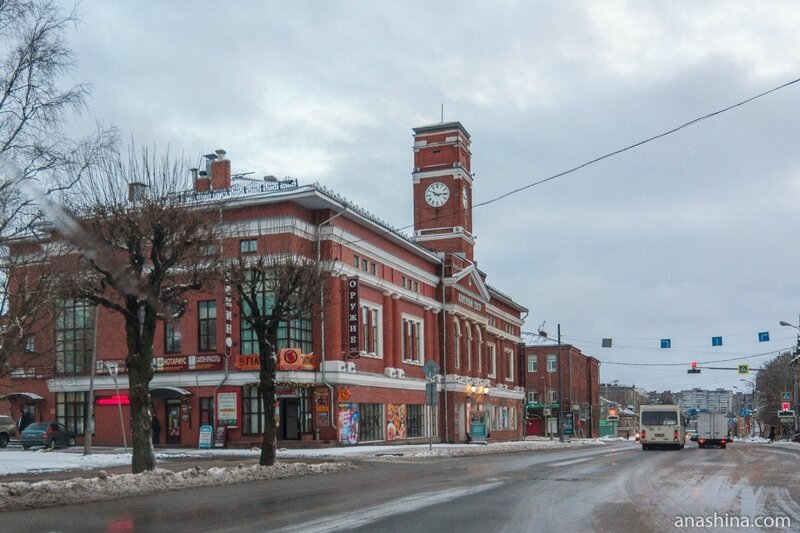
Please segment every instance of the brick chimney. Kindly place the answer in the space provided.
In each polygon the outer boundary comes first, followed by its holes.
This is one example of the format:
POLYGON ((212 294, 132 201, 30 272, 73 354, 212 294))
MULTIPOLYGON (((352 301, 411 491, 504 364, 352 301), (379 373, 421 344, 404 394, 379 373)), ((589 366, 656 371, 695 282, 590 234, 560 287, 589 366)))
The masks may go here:
POLYGON ((191 168, 190 171, 192 176, 194 187, 195 192, 208 192, 211 187, 211 180, 207 175, 207 171, 200 171, 199 173, 197 168, 191 168))
POLYGON ((212 160, 211 165, 211 186, 212 190, 229 189, 231 185, 231 169, 230 160, 225 159, 226 151, 221 149, 215 150, 216 159, 212 160))

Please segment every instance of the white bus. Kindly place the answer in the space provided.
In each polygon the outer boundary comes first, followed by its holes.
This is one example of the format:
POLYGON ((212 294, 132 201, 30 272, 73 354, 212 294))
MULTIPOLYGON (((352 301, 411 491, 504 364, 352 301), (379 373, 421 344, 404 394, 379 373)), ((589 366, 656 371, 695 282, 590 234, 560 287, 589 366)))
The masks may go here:
POLYGON ((666 448, 683 449, 685 445, 687 420, 683 415, 678 405, 640 405, 639 419, 640 441, 643 450, 661 447, 666 448))

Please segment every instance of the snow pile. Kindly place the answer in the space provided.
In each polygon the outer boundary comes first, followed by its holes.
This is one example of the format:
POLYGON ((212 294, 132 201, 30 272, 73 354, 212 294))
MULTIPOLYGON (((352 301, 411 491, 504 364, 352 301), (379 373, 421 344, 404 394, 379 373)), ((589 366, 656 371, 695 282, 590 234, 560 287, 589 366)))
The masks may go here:
POLYGON ((314 474, 324 474, 352 468, 350 462, 316 464, 294 463, 287 464, 281 463, 268 467, 258 465, 248 466, 240 465, 233 468, 214 468, 204 469, 197 467, 181 472, 159 469, 138 474, 108 475, 102 470, 98 477, 90 479, 75 479, 62 481, 20 482, 0 483, 0 512, 114 499, 129 496, 135 496, 171 490, 231 484, 314 474))

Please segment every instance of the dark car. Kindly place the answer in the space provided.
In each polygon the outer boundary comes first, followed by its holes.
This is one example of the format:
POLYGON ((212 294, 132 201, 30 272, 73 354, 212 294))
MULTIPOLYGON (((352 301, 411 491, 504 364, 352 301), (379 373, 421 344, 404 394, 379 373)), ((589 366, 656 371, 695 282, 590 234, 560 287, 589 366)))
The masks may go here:
POLYGON ((21 441, 24 449, 28 449, 34 446, 39 446, 53 448, 61 446, 75 446, 75 433, 67 429, 63 424, 55 422, 36 422, 29 425, 21 433, 21 441))

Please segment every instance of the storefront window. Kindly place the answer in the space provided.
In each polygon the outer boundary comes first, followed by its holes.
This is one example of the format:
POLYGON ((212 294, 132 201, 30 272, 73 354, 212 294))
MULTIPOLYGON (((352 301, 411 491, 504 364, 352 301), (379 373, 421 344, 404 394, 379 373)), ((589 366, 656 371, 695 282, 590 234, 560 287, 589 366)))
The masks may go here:
POLYGON ((70 430, 78 434, 83 434, 85 430, 86 413, 88 392, 67 392, 63 393, 56 393, 56 421, 62 423, 70 430))
POLYGON ((242 434, 259 434, 263 433, 264 424, 265 418, 263 410, 263 404, 261 395, 257 385, 250 385, 242 387, 242 409, 243 423, 242 434))
POLYGON ((359 404, 359 442, 374 441, 383 440, 383 404, 359 404))

